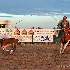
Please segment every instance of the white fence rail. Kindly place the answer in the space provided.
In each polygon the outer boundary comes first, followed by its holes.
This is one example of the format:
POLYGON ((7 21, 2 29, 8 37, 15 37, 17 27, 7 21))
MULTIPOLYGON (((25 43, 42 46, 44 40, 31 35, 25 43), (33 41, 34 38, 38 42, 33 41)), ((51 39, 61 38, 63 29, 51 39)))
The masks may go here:
POLYGON ((59 29, 17 29, 19 30, 15 29, 2 28, 0 31, 0 38, 2 35, 2 38, 7 36, 8 37, 11 37, 19 39, 19 42, 33 42, 31 41, 36 42, 53 42, 53 35, 56 35, 57 33, 57 31, 61 30, 59 29), (5 36, 5 35, 6 35, 6 36, 5 36))

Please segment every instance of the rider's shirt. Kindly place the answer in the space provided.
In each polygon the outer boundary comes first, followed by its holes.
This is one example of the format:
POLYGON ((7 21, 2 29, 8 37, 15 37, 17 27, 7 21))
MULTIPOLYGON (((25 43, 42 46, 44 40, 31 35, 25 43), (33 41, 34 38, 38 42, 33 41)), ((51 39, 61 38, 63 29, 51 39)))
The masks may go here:
POLYGON ((68 28, 69 26, 69 21, 66 20, 66 21, 61 20, 58 24, 58 28, 65 30, 64 29, 64 28, 68 28))

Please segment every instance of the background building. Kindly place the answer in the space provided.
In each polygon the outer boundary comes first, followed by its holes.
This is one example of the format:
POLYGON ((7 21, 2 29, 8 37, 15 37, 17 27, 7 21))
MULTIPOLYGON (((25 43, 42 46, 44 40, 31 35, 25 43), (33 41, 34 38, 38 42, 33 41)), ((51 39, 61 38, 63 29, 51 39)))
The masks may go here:
POLYGON ((0 20, 0 28, 11 28, 12 24, 11 26, 11 21, 9 20, 0 20))

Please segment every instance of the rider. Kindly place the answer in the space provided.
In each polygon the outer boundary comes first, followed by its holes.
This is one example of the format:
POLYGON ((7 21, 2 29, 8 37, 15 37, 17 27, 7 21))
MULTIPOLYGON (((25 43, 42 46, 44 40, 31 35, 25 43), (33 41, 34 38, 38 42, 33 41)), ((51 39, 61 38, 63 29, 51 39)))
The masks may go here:
POLYGON ((62 36, 64 34, 64 30, 65 28, 69 28, 69 21, 65 19, 67 19, 67 17, 65 15, 62 20, 60 20, 58 24, 58 28, 62 30, 59 31, 59 34, 62 36))
POLYGON ((66 16, 64 16, 62 20, 59 21, 58 25, 57 25, 59 29, 62 29, 60 30, 59 31, 59 35, 58 33, 59 41, 61 37, 64 33, 64 29, 66 28, 69 28, 69 21, 68 21, 66 16))

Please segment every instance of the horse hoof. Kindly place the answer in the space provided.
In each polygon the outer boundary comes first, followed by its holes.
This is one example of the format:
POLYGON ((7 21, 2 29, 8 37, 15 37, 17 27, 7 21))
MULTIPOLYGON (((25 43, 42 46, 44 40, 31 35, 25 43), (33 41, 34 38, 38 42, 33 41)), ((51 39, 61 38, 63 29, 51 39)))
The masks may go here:
POLYGON ((63 52, 62 54, 64 54, 63 52))

